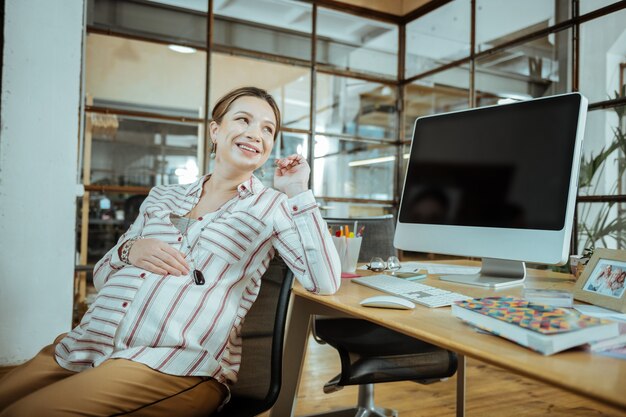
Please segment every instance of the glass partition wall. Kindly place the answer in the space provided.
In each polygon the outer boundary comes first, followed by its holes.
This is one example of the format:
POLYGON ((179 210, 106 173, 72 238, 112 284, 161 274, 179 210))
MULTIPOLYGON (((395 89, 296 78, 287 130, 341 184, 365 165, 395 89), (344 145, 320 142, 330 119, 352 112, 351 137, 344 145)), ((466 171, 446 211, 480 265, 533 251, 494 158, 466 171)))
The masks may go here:
MULTIPOLYGON (((85 299, 85 272, 124 231, 151 185, 191 182, 211 170, 206 129, 214 101, 224 93, 242 85, 257 85, 273 93, 283 113, 283 126, 273 151, 275 158, 297 152, 307 157, 312 169, 311 184, 324 215, 340 217, 365 216, 396 213, 415 119, 420 116, 580 90, 591 100, 585 145, 578 214, 572 253, 577 253, 587 246, 623 247, 624 175, 624 80, 626 72, 626 4, 608 0, 456 0, 436 2, 436 8, 428 4, 401 17, 334 2, 280 0, 88 0, 84 60, 84 126, 81 141, 82 180, 86 190, 77 218, 77 298, 85 299)), ((264 183, 271 185, 273 170, 270 163, 256 174, 264 183)))
POLYGON ((349 11, 320 7, 314 2, 282 0, 88 0, 84 71, 84 127, 81 142, 82 180, 86 191, 77 215, 77 305, 87 297, 88 270, 125 231, 152 185, 187 183, 212 170, 207 132, 211 107, 220 96, 234 88, 251 84, 267 89, 276 99, 282 111, 283 123, 268 163, 255 174, 267 185, 273 185, 273 159, 294 153, 305 155, 312 168, 311 183, 324 215, 341 217, 378 215, 393 212, 396 204, 399 81, 398 70, 400 24, 370 13, 365 18, 349 11))

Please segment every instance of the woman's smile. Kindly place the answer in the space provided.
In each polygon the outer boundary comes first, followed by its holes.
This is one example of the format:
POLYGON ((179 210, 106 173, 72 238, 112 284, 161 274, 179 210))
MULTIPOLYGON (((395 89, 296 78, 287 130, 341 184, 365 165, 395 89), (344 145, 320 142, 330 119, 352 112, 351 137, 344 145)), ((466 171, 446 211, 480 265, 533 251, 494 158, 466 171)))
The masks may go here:
POLYGON ((258 146, 251 143, 245 142, 236 142, 235 145, 245 154, 243 155, 255 156, 259 154, 262 154, 262 151, 258 146))

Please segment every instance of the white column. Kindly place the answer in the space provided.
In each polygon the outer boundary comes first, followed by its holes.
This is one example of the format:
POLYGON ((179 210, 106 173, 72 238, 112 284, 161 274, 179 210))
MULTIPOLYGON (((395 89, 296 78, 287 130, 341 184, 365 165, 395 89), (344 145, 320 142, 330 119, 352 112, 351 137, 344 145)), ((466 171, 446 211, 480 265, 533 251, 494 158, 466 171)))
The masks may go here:
POLYGON ((0 162, 0 366, 14 365, 26 361, 61 332, 68 331, 71 326, 76 207, 77 159, 79 120, 79 106, 84 0, 5 0, 5 11, 1 101, 0 162))

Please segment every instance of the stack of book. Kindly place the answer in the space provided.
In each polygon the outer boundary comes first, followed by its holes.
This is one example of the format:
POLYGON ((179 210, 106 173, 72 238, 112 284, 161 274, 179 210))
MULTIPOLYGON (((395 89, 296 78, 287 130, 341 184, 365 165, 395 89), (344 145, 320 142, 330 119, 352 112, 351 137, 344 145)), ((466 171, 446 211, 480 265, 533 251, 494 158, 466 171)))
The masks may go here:
POLYGON ((544 289, 524 288, 522 294, 522 298, 533 303, 540 304, 545 304, 556 307, 573 307, 573 294, 567 291, 550 289, 544 289))
POLYGON ((619 335, 612 338, 590 342, 588 348, 589 351, 607 356, 616 357, 622 359, 626 359, 626 322, 619 322, 619 335))
POLYGON ((618 323, 609 320, 588 316, 575 311, 542 304, 536 304, 524 299, 506 296, 504 297, 488 297, 456 302, 452 307, 453 315, 474 326, 512 341, 546 355, 550 355, 573 347, 615 337, 619 335, 618 323))

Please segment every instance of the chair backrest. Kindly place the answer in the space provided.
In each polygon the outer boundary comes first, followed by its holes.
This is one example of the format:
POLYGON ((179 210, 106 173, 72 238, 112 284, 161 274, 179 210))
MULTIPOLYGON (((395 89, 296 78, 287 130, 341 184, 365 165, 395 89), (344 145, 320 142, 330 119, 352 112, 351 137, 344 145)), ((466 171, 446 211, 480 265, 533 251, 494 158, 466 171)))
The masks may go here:
POLYGON ((243 344, 242 361, 238 377, 238 382, 231 387, 231 400, 217 416, 224 417, 238 417, 255 416, 271 408, 277 399, 281 386, 283 345, 287 312, 293 277, 292 273, 281 258, 275 256, 262 278, 260 292, 254 304, 246 316, 242 329, 242 340, 243 344))
POLYGON ((124 205, 124 219, 123 226, 125 232, 135 220, 138 216, 140 207, 143 202, 147 197, 147 195, 132 195, 125 200, 124 205))
POLYGON ((329 226, 334 226, 334 229, 338 229, 336 226, 348 225, 352 231, 355 222, 358 222, 357 229, 364 225, 363 238, 359 255, 358 262, 369 262, 372 257, 377 256, 385 260, 390 256, 397 255, 397 251, 393 244, 395 229, 395 220, 393 215, 389 215, 369 217, 349 218, 340 218, 332 217, 324 218, 329 226))

